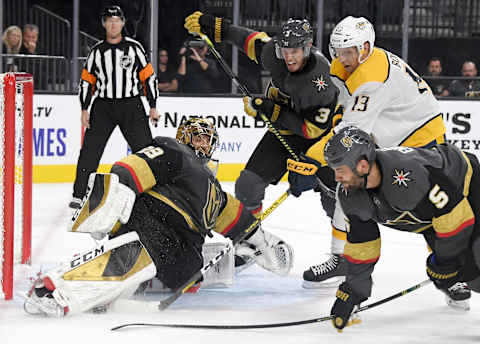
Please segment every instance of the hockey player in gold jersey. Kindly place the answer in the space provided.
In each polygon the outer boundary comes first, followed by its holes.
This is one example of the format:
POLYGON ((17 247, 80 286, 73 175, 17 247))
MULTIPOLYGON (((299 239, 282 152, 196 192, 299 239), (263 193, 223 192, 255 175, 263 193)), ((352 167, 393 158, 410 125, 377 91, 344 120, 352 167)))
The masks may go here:
MULTIPOLYGON (((86 232, 99 239, 108 235, 109 239, 64 263, 40 275, 26 297, 25 310, 32 314, 45 314, 49 316, 63 316, 85 311, 110 304, 120 297, 131 294, 143 282, 156 277, 168 288, 176 289, 190 279, 203 266, 202 247, 205 237, 213 231, 233 240, 242 237, 244 232, 256 219, 236 198, 223 191, 220 184, 207 164, 218 143, 218 133, 210 121, 200 118, 191 118, 179 127, 176 139, 165 137, 156 137, 149 146, 115 163, 108 174, 91 174, 89 181, 89 190, 70 223, 69 230, 73 232, 86 232)), ((293 249, 282 240, 257 226, 244 238, 252 249, 252 258, 260 267, 280 275, 287 275, 292 265, 293 249)))

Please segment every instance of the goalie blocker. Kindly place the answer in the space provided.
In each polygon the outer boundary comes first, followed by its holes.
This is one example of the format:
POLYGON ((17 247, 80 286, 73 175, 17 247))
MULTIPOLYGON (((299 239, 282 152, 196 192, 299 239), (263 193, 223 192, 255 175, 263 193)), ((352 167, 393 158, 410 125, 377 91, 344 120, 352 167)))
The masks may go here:
MULTIPOLYGON (((108 235, 109 239, 100 253, 96 247, 80 257, 75 256, 68 262, 43 274, 35 283, 26 300, 25 309, 30 313, 41 313, 58 316, 80 312, 109 303, 136 290, 139 284, 156 276, 166 288, 177 289, 204 266, 202 250, 206 235, 214 231, 235 242, 256 219, 236 198, 221 189, 221 185, 207 165, 212 150, 205 150, 209 130, 213 128, 207 120, 193 119, 186 122, 180 129, 191 137, 185 141, 177 134, 178 141, 167 137, 156 137, 151 145, 115 163, 110 174, 94 174, 89 181, 89 191, 82 203, 82 207, 73 215, 69 228, 73 232, 91 233, 97 238, 108 235), (196 136, 206 135, 200 142, 202 150, 197 149, 196 136), (80 260, 80 264, 72 263, 80 260)), ((267 270, 282 275, 288 273, 293 263, 293 249, 281 239, 257 227, 247 240, 252 246, 248 253, 261 266, 267 270)))

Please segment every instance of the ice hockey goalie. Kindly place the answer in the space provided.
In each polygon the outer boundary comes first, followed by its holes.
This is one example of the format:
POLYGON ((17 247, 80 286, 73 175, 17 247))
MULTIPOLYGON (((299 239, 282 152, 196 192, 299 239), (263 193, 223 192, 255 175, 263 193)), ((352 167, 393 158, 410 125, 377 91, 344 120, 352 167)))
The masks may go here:
MULTIPOLYGON (((64 316, 105 306, 135 291, 141 283, 155 277, 168 288, 178 288, 203 266, 202 247, 205 237, 215 231, 230 239, 235 243, 244 236, 244 232, 256 219, 236 198, 223 191, 213 172, 207 165, 218 142, 218 135, 214 126, 207 120, 200 118, 190 118, 179 127, 176 139, 156 136, 151 145, 115 163, 108 174, 91 174, 87 194, 69 224, 69 231, 90 233, 96 240, 109 236, 95 247, 78 255, 39 276, 26 296, 24 307, 27 313, 51 316, 64 316)), ((247 235, 246 239, 254 249, 251 254, 258 264, 267 270, 280 275, 287 275, 292 265, 293 249, 281 239, 263 230, 259 226, 247 235)))

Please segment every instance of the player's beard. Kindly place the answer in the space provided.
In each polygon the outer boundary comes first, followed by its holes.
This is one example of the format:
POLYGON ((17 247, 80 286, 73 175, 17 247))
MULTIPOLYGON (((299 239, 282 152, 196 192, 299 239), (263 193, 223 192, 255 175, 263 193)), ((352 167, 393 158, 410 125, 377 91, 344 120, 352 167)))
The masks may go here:
POLYGON ((365 182, 364 178, 356 175, 354 175, 351 180, 352 181, 346 182, 342 182, 344 189, 349 190, 355 190, 364 189, 365 187, 365 182))

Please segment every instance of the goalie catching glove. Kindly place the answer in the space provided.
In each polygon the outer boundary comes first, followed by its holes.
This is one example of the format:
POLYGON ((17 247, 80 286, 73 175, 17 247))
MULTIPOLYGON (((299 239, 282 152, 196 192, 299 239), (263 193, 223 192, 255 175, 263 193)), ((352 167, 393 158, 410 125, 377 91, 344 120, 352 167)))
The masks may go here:
POLYGON ((258 229, 249 237, 240 242, 235 248, 236 249, 235 254, 239 256, 246 256, 254 260, 261 267, 278 275, 283 276, 287 275, 293 266, 293 261, 294 257, 293 248, 278 237, 258 227, 258 229))
POLYGON ((316 175, 316 173, 321 166, 320 162, 316 160, 301 154, 300 157, 300 161, 296 161, 291 159, 287 159, 288 180, 290 184, 290 193, 296 197, 300 196, 302 192, 310 190, 315 188, 319 185, 318 178, 316 175))
MULTIPOLYGON (((271 123, 275 123, 278 119, 280 115, 281 111, 281 106, 277 104, 271 100, 267 98, 259 97, 255 97, 253 98, 247 96, 243 98, 244 106, 244 110, 246 114, 252 117, 256 118, 259 112, 265 115, 271 123)), ((260 115, 258 119, 261 119, 260 115)))
POLYGON ((100 239, 110 232, 118 222, 124 224, 128 222, 136 197, 135 192, 127 186, 120 183, 118 175, 111 173, 104 174, 98 173, 92 173, 89 178, 87 193, 82 202, 81 208, 76 211, 69 224, 68 230, 74 232, 85 232, 89 233, 96 239, 100 239))

